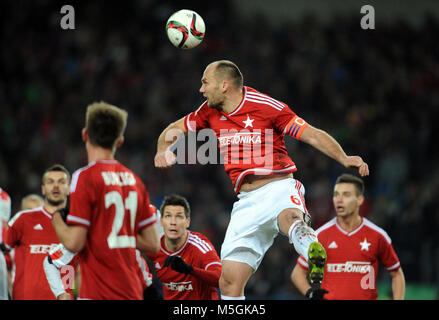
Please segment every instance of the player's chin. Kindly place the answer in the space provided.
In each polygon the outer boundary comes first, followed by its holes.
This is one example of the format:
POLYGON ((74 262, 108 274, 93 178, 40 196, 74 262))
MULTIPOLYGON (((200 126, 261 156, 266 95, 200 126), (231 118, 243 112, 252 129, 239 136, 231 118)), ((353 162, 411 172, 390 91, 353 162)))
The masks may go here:
POLYGON ((337 216, 342 217, 347 216, 347 212, 343 209, 340 209, 336 210, 336 212, 337 216))
POLYGON ((62 204, 65 200, 66 198, 62 196, 57 196, 59 197, 48 197, 47 200, 50 205, 54 206, 58 206, 62 204))
POLYGON ((170 239, 172 240, 177 239, 181 236, 180 232, 172 230, 168 230, 167 232, 166 230, 166 236, 170 239))

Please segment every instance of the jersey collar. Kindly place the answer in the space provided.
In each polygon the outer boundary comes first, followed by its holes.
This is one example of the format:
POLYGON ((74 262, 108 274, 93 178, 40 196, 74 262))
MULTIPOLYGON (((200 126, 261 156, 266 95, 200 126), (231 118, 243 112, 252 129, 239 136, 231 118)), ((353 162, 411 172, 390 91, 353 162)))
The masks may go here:
POLYGON ((362 216, 361 218, 361 222, 359 226, 357 228, 350 232, 348 232, 341 227, 337 220, 337 218, 335 218, 335 223, 340 232, 348 236, 351 236, 358 232, 364 225, 365 220, 362 216))
POLYGON ((190 234, 190 232, 191 231, 187 230, 187 237, 183 245, 177 251, 171 252, 167 250, 165 244, 164 240, 165 235, 163 235, 163 245, 161 246, 161 250, 166 254, 171 256, 174 255, 178 255, 186 246, 187 245, 190 234))
POLYGON ((245 85, 243 88, 243 96, 241 102, 235 110, 228 114, 223 112, 221 112, 225 115, 229 116, 229 117, 235 114, 241 109, 243 105, 245 100, 246 100, 247 91, 247 87, 245 85))

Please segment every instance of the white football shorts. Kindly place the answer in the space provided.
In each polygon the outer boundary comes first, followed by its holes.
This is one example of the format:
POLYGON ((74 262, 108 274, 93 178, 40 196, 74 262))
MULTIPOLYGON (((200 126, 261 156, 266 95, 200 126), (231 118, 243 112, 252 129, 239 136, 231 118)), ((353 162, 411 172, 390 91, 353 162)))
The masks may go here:
POLYGON ((231 260, 245 263, 251 266, 255 272, 258 268, 266 252, 270 248, 279 232, 279 228, 277 222, 278 215, 284 210, 288 208, 297 208, 303 212, 305 222, 309 223, 310 217, 306 208, 304 196, 305 192, 304 186, 297 180, 293 178, 287 178, 269 183, 255 190, 248 192, 240 192, 231 212, 231 217, 221 249, 221 260, 231 260))

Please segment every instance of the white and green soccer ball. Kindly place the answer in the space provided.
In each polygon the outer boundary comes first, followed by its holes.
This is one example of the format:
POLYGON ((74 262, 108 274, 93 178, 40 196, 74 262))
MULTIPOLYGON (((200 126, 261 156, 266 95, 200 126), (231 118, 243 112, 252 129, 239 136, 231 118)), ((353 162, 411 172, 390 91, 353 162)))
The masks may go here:
POLYGON ((175 47, 183 49, 190 49, 195 47, 199 45, 202 41, 204 37, 205 33, 205 24, 202 18, 199 14, 194 11, 186 9, 183 9, 178 11, 171 15, 167 22, 166 27, 167 35, 170 41, 175 47))

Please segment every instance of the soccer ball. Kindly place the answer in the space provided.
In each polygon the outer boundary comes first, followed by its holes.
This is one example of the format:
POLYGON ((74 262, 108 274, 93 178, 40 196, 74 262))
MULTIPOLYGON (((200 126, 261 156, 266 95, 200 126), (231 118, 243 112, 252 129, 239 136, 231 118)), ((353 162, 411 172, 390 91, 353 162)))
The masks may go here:
POLYGON ((176 47, 183 49, 190 49, 195 47, 199 45, 202 41, 204 37, 205 33, 205 25, 203 20, 201 16, 194 11, 185 9, 182 9, 172 14, 168 20, 166 25, 166 29, 167 35, 171 43, 176 47))

